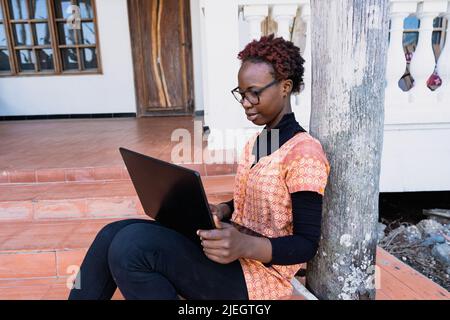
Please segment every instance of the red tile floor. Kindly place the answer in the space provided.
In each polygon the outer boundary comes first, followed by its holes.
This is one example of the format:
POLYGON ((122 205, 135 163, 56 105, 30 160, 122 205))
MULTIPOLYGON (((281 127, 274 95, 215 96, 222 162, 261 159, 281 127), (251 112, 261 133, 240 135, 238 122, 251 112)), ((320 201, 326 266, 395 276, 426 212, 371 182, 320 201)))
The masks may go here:
MULTIPOLYGON (((169 161, 172 148, 177 142, 171 142, 170 136, 174 129, 185 128, 193 133, 194 117, 170 117, 165 118, 80 120, 59 120, 0 122, 0 299, 66 299, 68 292, 66 284, 68 278, 73 272, 69 267, 79 265, 89 245, 101 227, 114 220, 133 217, 146 218, 122 162, 118 148, 122 146, 169 161)), ((379 248, 377 253, 378 279, 381 285, 377 292, 377 299, 450 299, 450 293, 379 248)), ((231 199, 236 165, 183 164, 199 171, 202 176, 209 201, 216 203, 231 199)), ((114 298, 122 299, 118 291, 114 298)))
MULTIPOLYGON (((164 160, 170 160, 173 146, 177 145, 179 141, 171 142, 171 136, 175 129, 186 129, 191 133, 192 154, 206 148, 206 141, 201 147, 194 144, 194 137, 199 137, 194 130, 194 122, 199 121, 198 128, 202 128, 202 119, 191 117, 158 117, 152 118, 83 119, 79 120, 50 120, 32 121, 0 122, 0 135, 2 139, 0 145, 0 183, 5 182, 28 183, 41 182, 90 181, 126 178, 126 173, 123 169, 123 162, 118 150, 120 146, 164 160)), ((191 164, 185 165, 195 169, 203 175, 232 174, 237 166, 224 164, 191 164)))

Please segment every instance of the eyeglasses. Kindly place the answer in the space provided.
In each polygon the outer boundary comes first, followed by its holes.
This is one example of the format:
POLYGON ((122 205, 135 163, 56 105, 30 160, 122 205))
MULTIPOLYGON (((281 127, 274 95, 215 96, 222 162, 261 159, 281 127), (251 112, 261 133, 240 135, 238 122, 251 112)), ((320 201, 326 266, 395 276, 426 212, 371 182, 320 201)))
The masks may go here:
POLYGON ((234 88, 236 89, 231 90, 231 92, 237 101, 241 104, 243 104, 245 98, 250 104, 254 105, 258 105, 260 102, 260 96, 263 91, 270 87, 279 82, 279 80, 275 80, 273 81, 267 85, 259 89, 247 89, 246 91, 242 92, 239 91, 239 87, 234 88))

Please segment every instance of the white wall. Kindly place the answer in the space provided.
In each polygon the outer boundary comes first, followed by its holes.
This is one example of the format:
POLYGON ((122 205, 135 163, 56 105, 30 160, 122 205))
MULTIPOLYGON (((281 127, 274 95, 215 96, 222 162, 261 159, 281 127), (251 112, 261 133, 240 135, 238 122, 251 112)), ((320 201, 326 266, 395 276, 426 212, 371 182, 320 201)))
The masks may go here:
POLYGON ((205 70, 203 79, 207 85, 204 95, 205 107, 205 124, 217 129, 234 128, 244 128, 252 125, 246 118, 244 112, 239 104, 233 97, 230 90, 237 86, 237 75, 240 63, 237 57, 239 47, 238 3, 234 0, 220 1, 208 0, 204 0, 203 3, 205 11, 204 24, 205 40, 203 62, 203 67, 205 70))
POLYGON ((109 113, 136 112, 136 106, 128 15, 126 0, 97 0, 98 28, 103 71, 103 75, 50 76, 15 77, 0 78, 0 115, 6 116, 13 115, 73 114, 109 113))
POLYGON ((203 94, 204 90, 203 72, 204 72, 202 63, 203 59, 203 49, 202 45, 204 41, 204 28, 201 27, 204 22, 203 12, 201 8, 201 0, 190 0, 191 24, 192 45, 193 65, 194 89, 195 111, 199 111, 204 110, 204 101, 203 94))
POLYGON ((450 124, 442 124, 396 125, 385 125, 383 149, 381 167, 380 188, 380 192, 428 191, 450 190, 450 168, 449 164, 450 154, 450 124))

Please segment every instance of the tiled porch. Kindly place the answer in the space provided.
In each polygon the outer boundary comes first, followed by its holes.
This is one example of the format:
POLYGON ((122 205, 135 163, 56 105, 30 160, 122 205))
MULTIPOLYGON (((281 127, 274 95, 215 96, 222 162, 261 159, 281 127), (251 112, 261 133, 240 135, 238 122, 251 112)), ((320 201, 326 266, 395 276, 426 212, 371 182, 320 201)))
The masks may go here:
MULTIPOLYGON (((48 120, 32 121, 0 122, 0 135, 1 139, 0 150, 0 183, 9 182, 25 183, 44 182, 91 181, 109 179, 117 179, 123 176, 123 163, 117 148, 123 147, 165 160, 170 160, 172 148, 179 141, 171 142, 171 135, 175 129, 183 128, 189 131, 191 135, 192 152, 200 152, 199 147, 194 144, 194 121, 202 121, 202 118, 186 117, 150 118, 85 119, 75 120, 48 120)), ((203 175, 229 174, 233 172, 234 166, 215 164, 209 165, 191 165, 203 175)), ((204 142, 203 148, 207 147, 204 142)))
MULTIPOLYGON (((73 120, 8 122, 0 122, 0 174, 0 256, 0 299, 66 299, 68 292, 66 285, 69 265, 80 265, 85 252, 98 230, 111 221, 132 217, 146 218, 122 163, 118 148, 125 147, 169 161, 172 147, 176 142, 170 142, 171 133, 177 128, 187 128, 192 134, 194 117, 175 117, 169 118, 73 120)), ((381 286, 377 293, 377 299, 449 299, 450 295, 447 291, 407 266, 379 248, 377 258, 381 286)), ((192 164, 187 166, 197 169, 202 175, 209 201, 215 203, 231 199, 235 165, 216 165, 192 164)), ((121 299, 120 292, 114 298, 121 299)))

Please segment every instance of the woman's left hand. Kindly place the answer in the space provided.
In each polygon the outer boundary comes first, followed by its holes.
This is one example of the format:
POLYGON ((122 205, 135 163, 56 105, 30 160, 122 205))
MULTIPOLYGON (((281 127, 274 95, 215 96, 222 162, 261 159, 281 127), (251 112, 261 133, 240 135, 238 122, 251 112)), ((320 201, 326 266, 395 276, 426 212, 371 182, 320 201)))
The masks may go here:
POLYGON ((223 264, 228 264, 244 256, 246 245, 246 239, 247 235, 240 232, 233 226, 230 224, 222 222, 215 216, 213 216, 217 229, 209 230, 198 230, 196 235, 200 236, 205 255, 211 260, 223 264))

